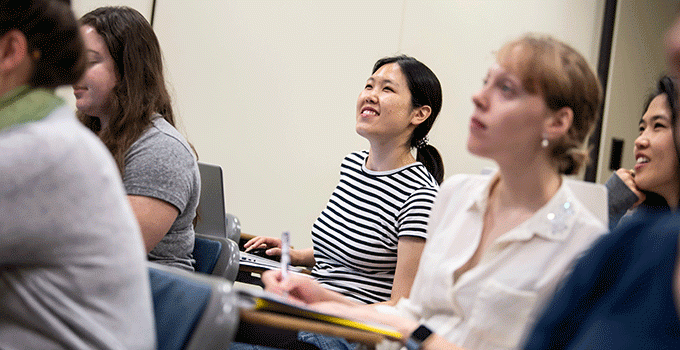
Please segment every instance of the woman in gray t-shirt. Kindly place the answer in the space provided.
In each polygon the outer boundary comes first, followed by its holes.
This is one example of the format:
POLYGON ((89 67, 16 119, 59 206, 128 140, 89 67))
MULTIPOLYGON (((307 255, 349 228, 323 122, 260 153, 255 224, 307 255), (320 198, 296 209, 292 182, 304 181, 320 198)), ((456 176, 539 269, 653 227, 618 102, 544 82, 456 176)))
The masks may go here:
POLYGON ((73 86, 80 120, 100 137, 112 153, 122 175, 127 195, 140 226, 149 260, 164 264, 193 270, 192 254, 194 241, 193 223, 200 194, 200 177, 194 151, 186 140, 174 127, 174 117, 162 70, 162 61, 159 43, 148 21, 136 10, 126 7, 102 7, 85 14, 81 19, 81 31, 87 51, 88 67, 80 81, 73 86))

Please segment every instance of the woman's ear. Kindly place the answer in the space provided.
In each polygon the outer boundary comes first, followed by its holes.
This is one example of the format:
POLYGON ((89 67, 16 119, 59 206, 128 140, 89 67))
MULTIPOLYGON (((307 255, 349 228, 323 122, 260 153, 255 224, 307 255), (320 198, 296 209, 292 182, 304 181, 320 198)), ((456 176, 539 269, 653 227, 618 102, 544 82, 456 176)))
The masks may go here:
POLYGON ((573 110, 569 107, 563 107, 558 110, 550 113, 550 114, 545 120, 544 130, 544 134, 548 137, 549 140, 553 140, 558 139, 564 135, 566 135, 572 125, 574 115, 573 110))
POLYGON ((4 74, 14 70, 22 64, 24 64, 28 56, 28 46, 27 39, 21 31, 17 30, 11 30, 0 37, 0 71, 4 74))
POLYGON ((412 124, 416 126, 417 126, 426 120, 430 115, 432 110, 430 106, 426 105, 414 109, 412 113, 411 125, 412 124))

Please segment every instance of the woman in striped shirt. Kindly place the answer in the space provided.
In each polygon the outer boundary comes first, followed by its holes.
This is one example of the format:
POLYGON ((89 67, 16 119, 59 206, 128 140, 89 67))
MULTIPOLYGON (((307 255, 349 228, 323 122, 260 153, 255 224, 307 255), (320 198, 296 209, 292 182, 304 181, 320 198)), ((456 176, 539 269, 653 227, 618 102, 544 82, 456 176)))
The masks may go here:
MULTIPOLYGON (((381 59, 376 62, 364 88, 358 97, 356 111, 356 132, 370 142, 370 150, 351 153, 342 161, 340 179, 327 205, 313 225, 312 232, 313 247, 299 250, 291 249, 291 264, 312 267, 312 274, 324 287, 338 292, 360 303, 396 302, 399 298, 408 296, 425 242, 427 221, 440 183, 443 179, 443 163, 437 150, 427 143, 427 136, 441 108, 441 86, 435 74, 426 66, 414 58, 401 55, 381 59), (415 158, 411 151, 417 149, 415 158)), ((280 255, 281 239, 269 237, 256 237, 245 244, 246 251, 256 248, 267 248, 266 254, 270 256, 280 255)))

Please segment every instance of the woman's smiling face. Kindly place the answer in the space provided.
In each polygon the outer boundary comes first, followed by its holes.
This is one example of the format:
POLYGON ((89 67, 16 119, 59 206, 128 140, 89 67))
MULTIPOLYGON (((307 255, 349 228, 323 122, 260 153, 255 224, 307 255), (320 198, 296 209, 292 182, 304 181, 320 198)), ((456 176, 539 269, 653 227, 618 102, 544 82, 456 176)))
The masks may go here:
POLYGON ((678 193, 680 177, 678 173, 678 160, 673 137, 673 129, 671 125, 671 113, 666 94, 660 94, 654 98, 640 121, 640 135, 635 141, 635 181, 639 189, 656 193, 666 198, 672 193, 678 193))
POLYGON ((370 140, 384 139, 389 140, 397 136, 409 138, 412 131, 411 125, 413 110, 411 102, 411 93, 406 78, 402 72, 398 63, 391 63, 381 66, 368 80, 357 100, 356 113, 356 130, 358 134, 370 140))
POLYGON ((76 106, 78 110, 88 115, 103 118, 109 118, 111 113, 110 109, 113 98, 113 90, 118 81, 117 74, 115 68, 115 63, 101 35, 92 27, 88 25, 81 26, 81 33, 85 45, 87 58, 87 68, 80 81, 73 86, 76 99, 76 106))

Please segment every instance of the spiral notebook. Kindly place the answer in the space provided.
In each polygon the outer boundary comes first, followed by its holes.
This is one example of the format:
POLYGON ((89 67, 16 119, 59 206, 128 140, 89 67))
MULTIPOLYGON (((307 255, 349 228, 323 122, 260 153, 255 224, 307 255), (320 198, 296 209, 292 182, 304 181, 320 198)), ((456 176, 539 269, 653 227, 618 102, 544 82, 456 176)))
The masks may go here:
POLYGON ((278 295, 255 289, 237 289, 238 302, 240 308, 264 311, 316 321, 337 325, 349 328, 371 332, 383 335, 393 339, 402 339, 401 334, 394 328, 381 324, 350 319, 337 316, 317 311, 303 304, 294 302, 286 299, 278 295))

